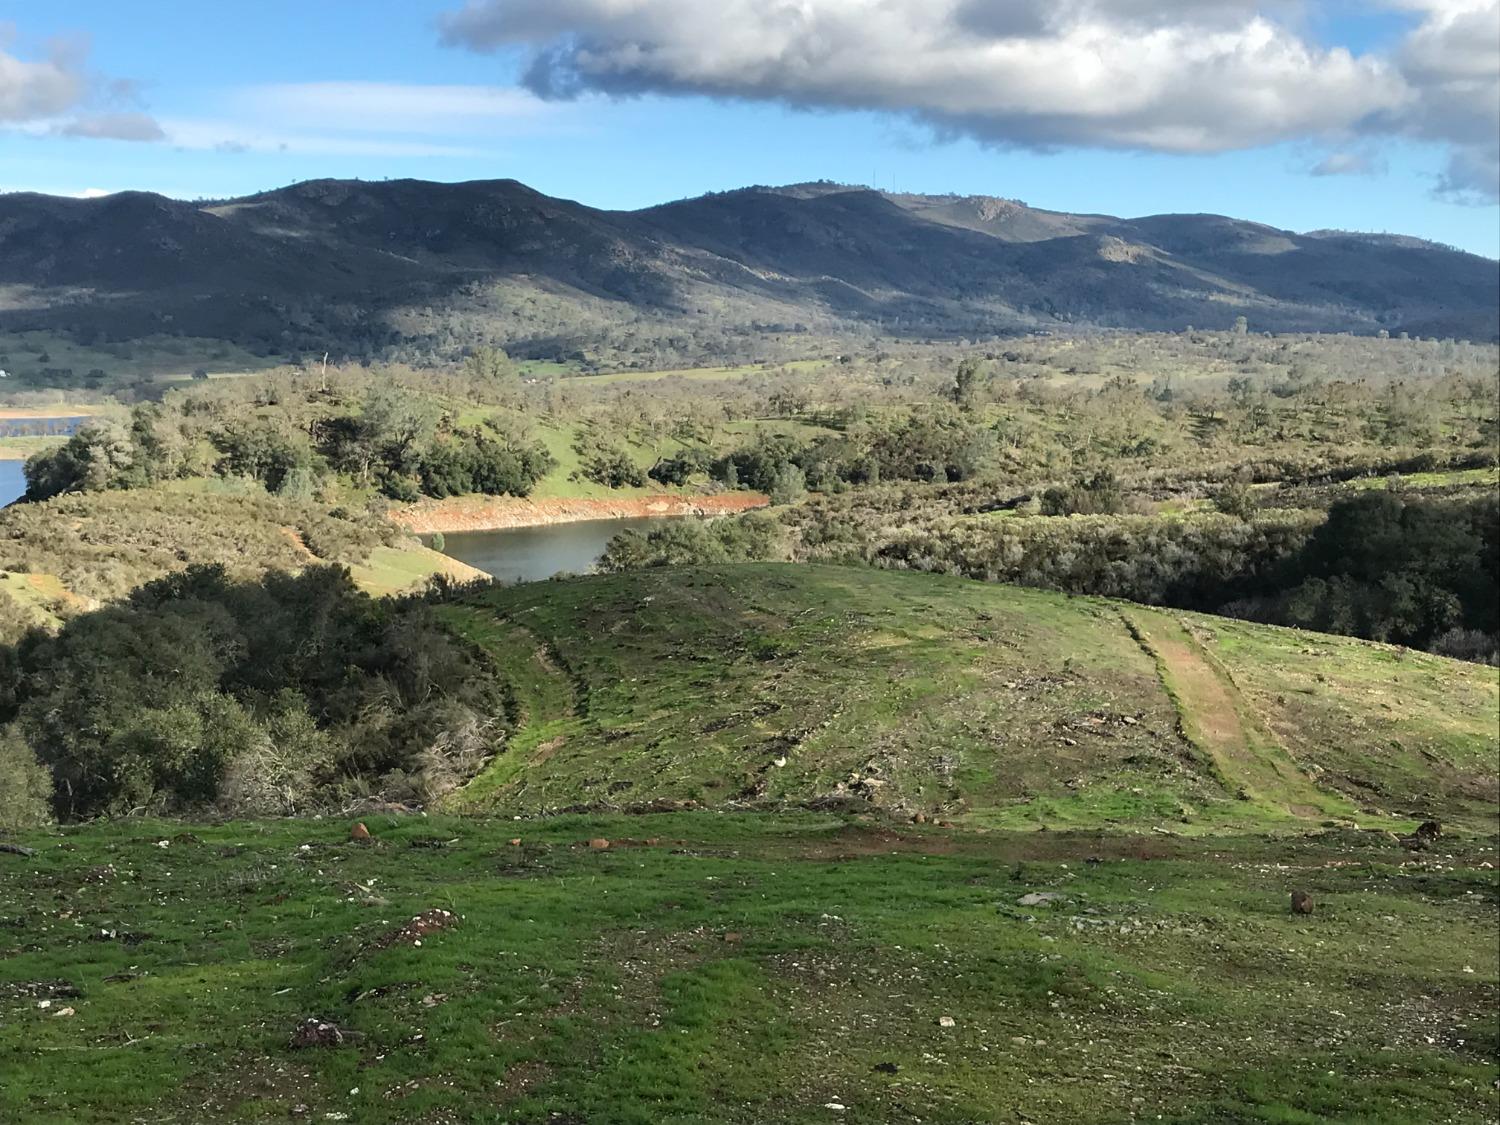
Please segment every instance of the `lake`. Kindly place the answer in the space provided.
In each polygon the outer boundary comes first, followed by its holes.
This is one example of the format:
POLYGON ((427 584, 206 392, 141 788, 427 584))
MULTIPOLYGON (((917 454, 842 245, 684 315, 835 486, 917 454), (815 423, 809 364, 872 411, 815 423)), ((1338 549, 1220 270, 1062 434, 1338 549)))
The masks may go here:
MULTIPOLYGON (((444 553, 482 571, 507 584, 540 581, 565 573, 581 574, 590 570, 602 555, 610 539, 625 530, 651 527, 662 522, 661 516, 576 522, 490 531, 449 533, 445 535, 444 553)), ((431 537, 424 537, 424 541, 431 543, 431 537)))
POLYGON ((0 507, 4 507, 23 495, 26 489, 24 474, 24 462, 20 460, 0 460, 0 507))

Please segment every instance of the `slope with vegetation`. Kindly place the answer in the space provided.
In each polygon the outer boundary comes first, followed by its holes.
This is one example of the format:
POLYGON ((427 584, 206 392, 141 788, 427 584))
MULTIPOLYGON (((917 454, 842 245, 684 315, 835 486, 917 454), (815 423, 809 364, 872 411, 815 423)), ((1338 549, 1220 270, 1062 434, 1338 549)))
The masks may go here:
POLYGON ((521 685, 529 750, 506 755, 452 800, 457 807, 540 813, 574 809, 652 808, 667 800, 717 806, 862 808, 1007 826, 1092 824, 1149 819, 1204 827, 1342 817, 1414 816, 1490 825, 1497 795, 1491 757, 1498 695, 1493 673, 1469 665, 1352 641, 1122 607, 1113 603, 925 577, 812 566, 754 566, 660 572, 495 591, 443 612, 465 636, 503 659, 521 685))
POLYGON ((1045 213, 1011 201, 912 198, 832 185, 747 189, 620 214, 543 196, 511 180, 457 184, 324 180, 206 205, 132 192, 86 201, 17 194, 0 197, 0 282, 9 290, 0 325, 6 332, 48 332, 85 347, 180 339, 202 341, 203 363, 251 371, 266 357, 297 353, 376 360, 449 358, 462 348, 496 343, 528 359, 572 361, 648 355, 680 363, 782 357, 788 340, 958 338, 1084 326, 1177 331, 1192 324, 1225 330, 1240 316, 1275 331, 1341 330, 1494 340, 1500 279, 1490 260, 1415 240, 1293 233, 1217 216, 1170 215, 1131 220, 1045 213))

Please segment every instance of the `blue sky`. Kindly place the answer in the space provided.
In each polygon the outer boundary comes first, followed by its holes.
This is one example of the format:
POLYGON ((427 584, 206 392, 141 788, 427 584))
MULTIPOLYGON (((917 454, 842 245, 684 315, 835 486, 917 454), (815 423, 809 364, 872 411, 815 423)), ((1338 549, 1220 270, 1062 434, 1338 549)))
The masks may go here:
MULTIPOLYGON (((989 92, 976 113, 953 114, 949 91, 879 85, 878 59, 870 81, 766 84, 762 59, 711 60, 717 68, 590 71, 588 67, 627 35, 672 57, 671 0, 632 0, 646 13, 627 27, 605 13, 604 0, 580 0, 581 23, 561 29, 539 0, 474 0, 471 21, 440 42, 441 21, 463 8, 463 0, 319 0, 204 3, 11 0, 3 17, 14 29, 0 36, 0 62, 60 59, 59 69, 85 77, 87 89, 29 116, 13 109, 7 122, 0 87, 0 189, 66 193, 146 189, 183 197, 238 195, 314 177, 517 178, 545 192, 603 207, 632 208, 712 190, 824 178, 902 190, 994 194, 1054 209, 1133 215, 1174 211, 1216 211, 1298 230, 1332 227, 1414 234, 1500 257, 1500 218, 1482 190, 1459 202, 1438 191, 1456 151, 1487 153, 1485 137, 1447 124, 1383 124, 1406 94, 1350 108, 1348 120, 1317 117, 1287 125, 1285 107, 1267 127, 1240 119, 1236 136, 1178 139, 1192 122, 1131 120, 1099 122, 1093 107, 1057 124, 1050 115, 1015 111, 1010 88, 989 92), (529 63, 539 52, 586 37, 594 50, 567 63, 578 97, 548 101, 529 63), (146 121, 155 140, 109 139, 146 121), (65 119, 107 122, 97 129, 58 124, 65 119)), ((1356 58, 1395 59, 1440 0, 1415 0, 1387 7, 1347 4, 1283 5, 1270 16, 1315 52, 1342 45, 1356 58)), ((1353 88, 1339 59, 1328 58, 1316 95, 1335 102, 1353 88)), ((1372 91, 1389 76, 1372 68, 1357 79, 1372 91)), ((830 9, 864 0, 809 0, 830 9)), ((751 12, 759 0, 724 0, 751 12)), ((741 55, 762 49, 736 40, 741 55)))

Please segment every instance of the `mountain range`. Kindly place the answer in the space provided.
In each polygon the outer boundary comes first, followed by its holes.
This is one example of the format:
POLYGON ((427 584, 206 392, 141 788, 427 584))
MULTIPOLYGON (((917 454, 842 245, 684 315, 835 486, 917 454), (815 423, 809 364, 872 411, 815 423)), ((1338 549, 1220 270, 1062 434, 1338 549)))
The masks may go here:
POLYGON ((728 338, 795 332, 901 338, 972 338, 1080 326, 1150 330, 1223 329, 1245 316, 1251 330, 1397 333, 1487 341, 1500 337, 1500 265, 1489 259, 1410 237, 1326 231, 1299 234, 1216 215, 1162 215, 1133 219, 1045 211, 1002 198, 893 194, 829 183, 747 188, 630 212, 603 211, 543 195, 511 179, 460 183, 319 180, 231 200, 186 202, 134 191, 89 200, 20 193, 0 196, 0 331, 46 330, 97 343, 164 334, 224 339, 267 354, 301 348, 364 356, 438 353, 489 341, 524 357, 563 358, 604 341, 728 338))

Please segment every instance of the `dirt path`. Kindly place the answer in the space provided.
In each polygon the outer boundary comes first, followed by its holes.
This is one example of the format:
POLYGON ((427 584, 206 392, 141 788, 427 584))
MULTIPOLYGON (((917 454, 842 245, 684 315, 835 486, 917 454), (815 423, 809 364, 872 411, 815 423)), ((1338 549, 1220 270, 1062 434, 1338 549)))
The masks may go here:
POLYGON ((1320 817, 1343 811, 1334 797, 1319 790, 1263 725, 1257 723, 1237 687, 1177 620, 1163 612, 1142 609, 1125 611, 1126 625, 1156 662, 1164 684, 1177 707, 1184 734, 1214 761, 1228 786, 1263 804, 1281 807, 1296 817, 1320 817))

